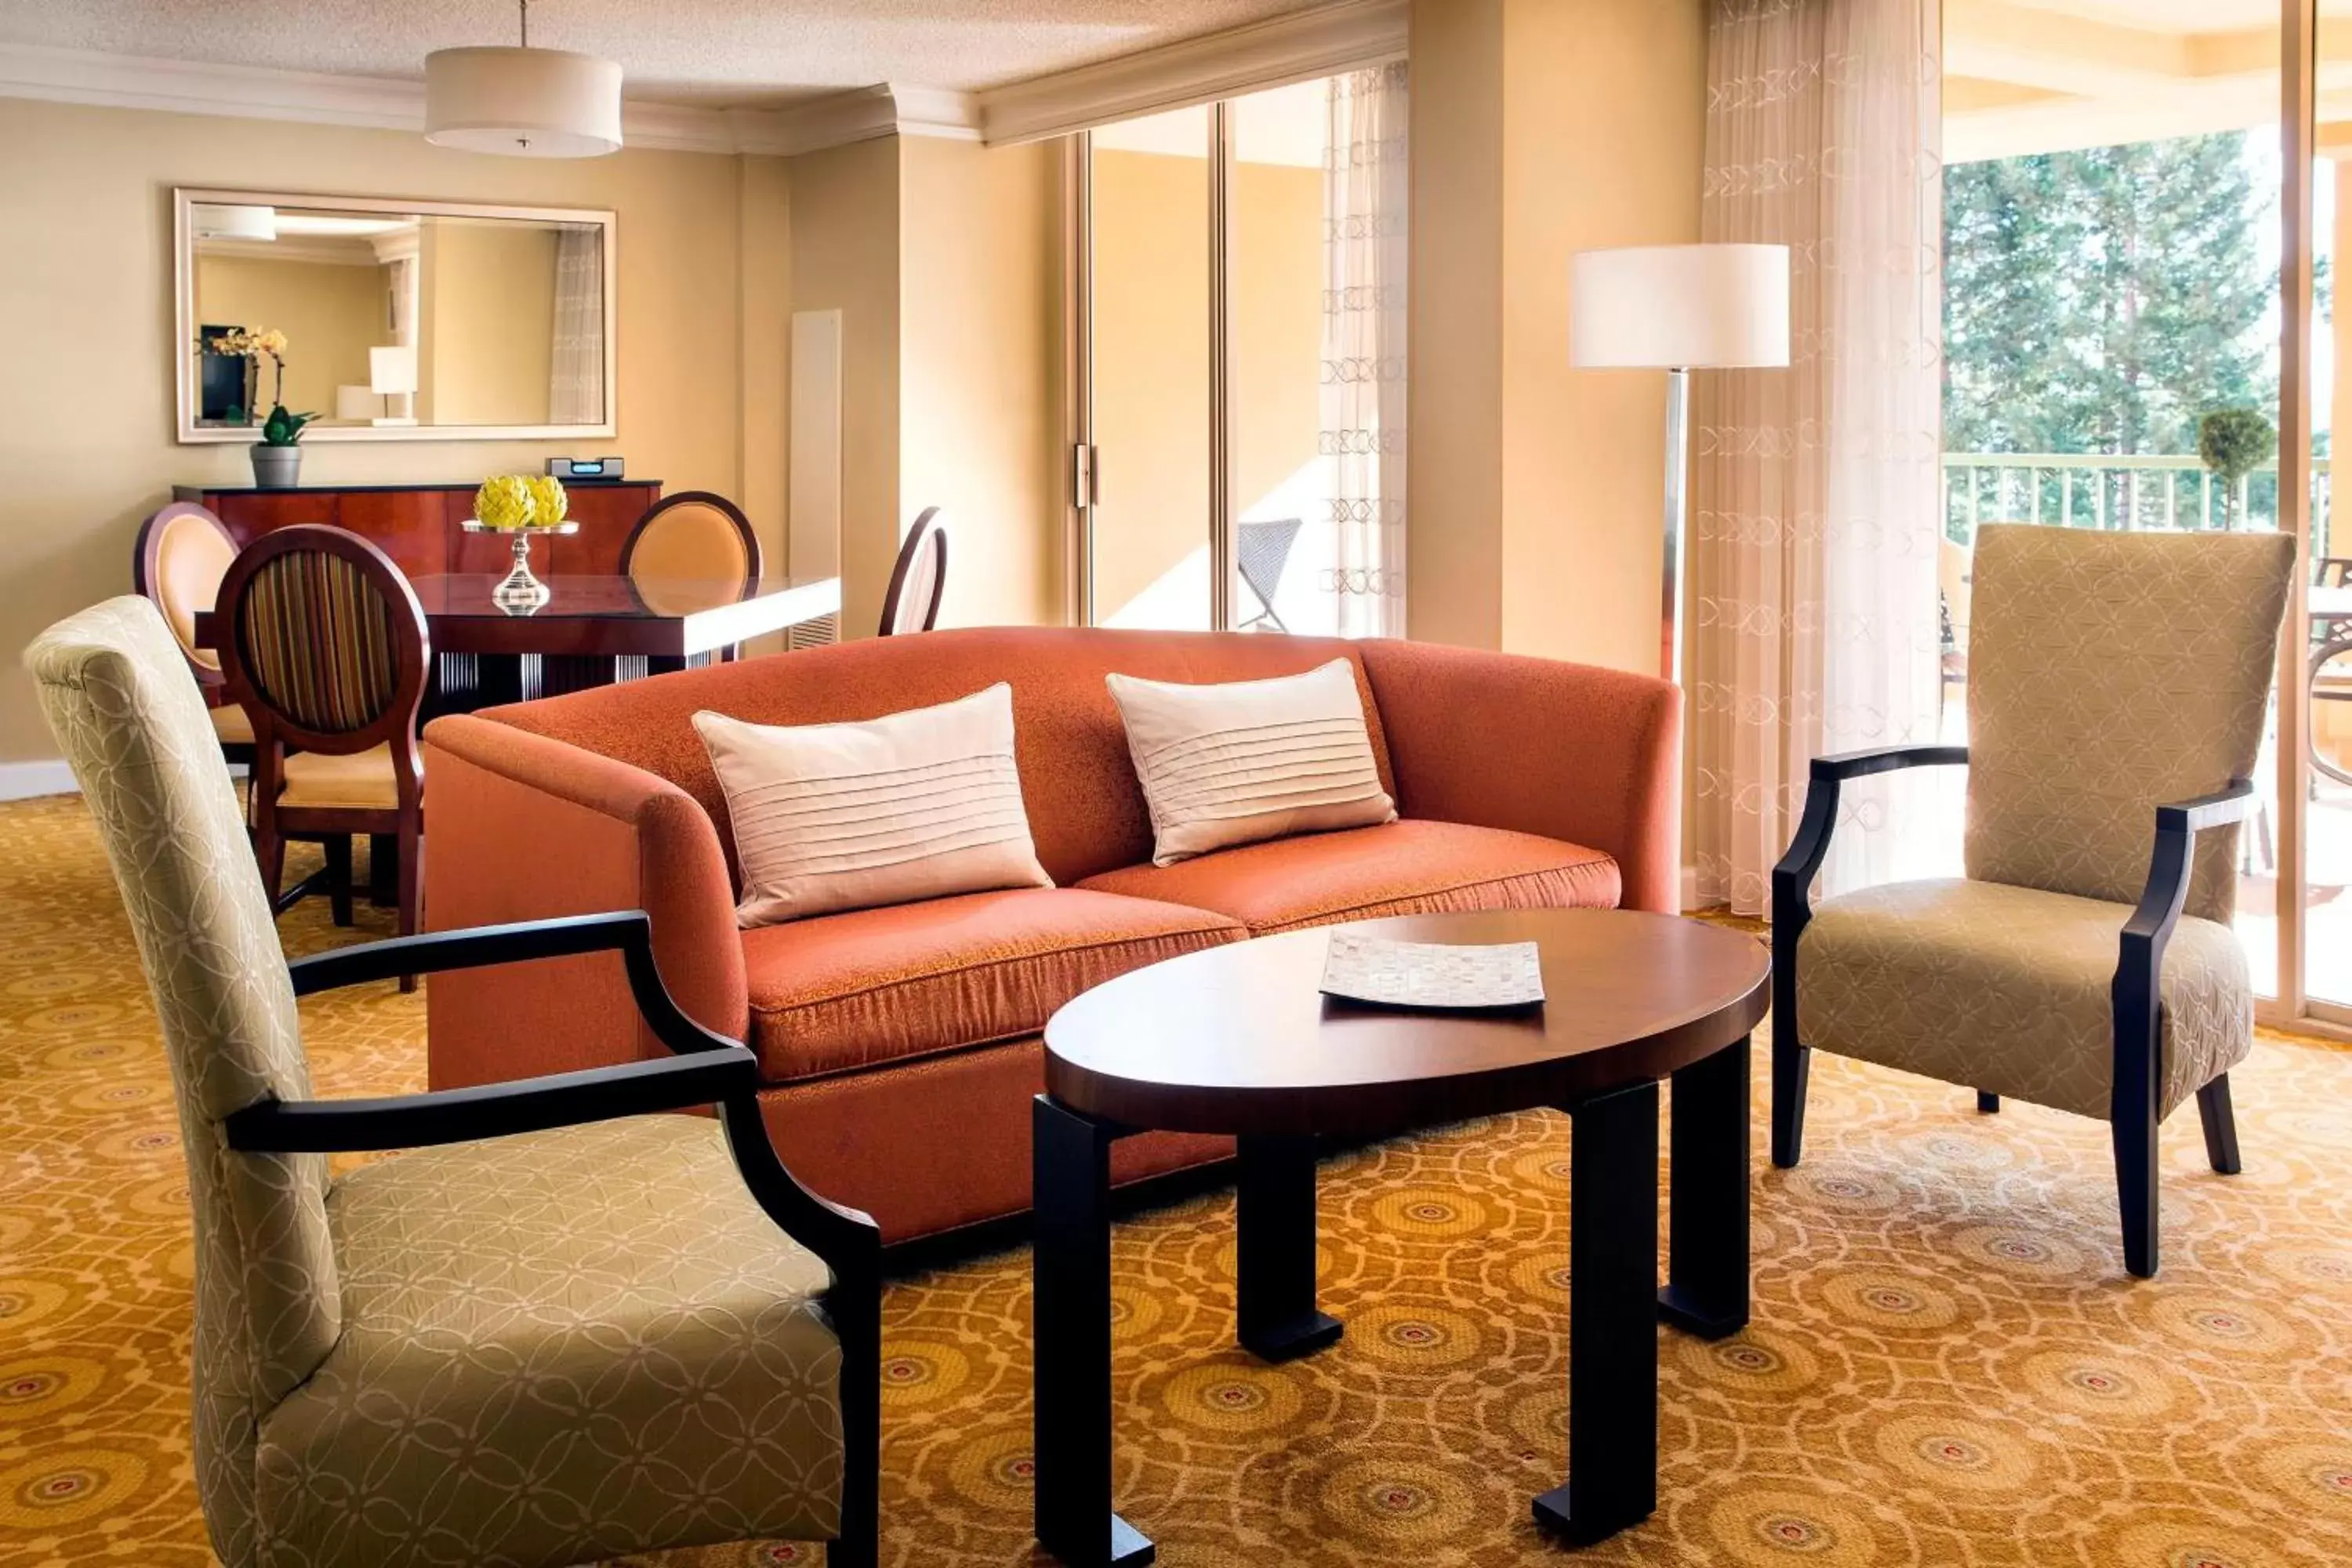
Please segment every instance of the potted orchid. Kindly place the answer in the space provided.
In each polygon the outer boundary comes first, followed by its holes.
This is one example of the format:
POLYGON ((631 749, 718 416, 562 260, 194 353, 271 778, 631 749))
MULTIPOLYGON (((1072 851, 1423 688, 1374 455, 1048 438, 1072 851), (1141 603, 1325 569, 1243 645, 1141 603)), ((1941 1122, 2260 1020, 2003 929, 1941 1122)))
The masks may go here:
POLYGON ((257 384, 259 362, 268 358, 274 371, 272 405, 261 426, 260 440, 249 450, 257 484, 264 488, 289 488, 298 483, 300 454, 298 443, 304 427, 317 416, 315 413, 290 413, 283 403, 283 383, 288 340, 284 331, 273 328, 251 331, 240 329, 210 339, 212 353, 248 359, 257 384))

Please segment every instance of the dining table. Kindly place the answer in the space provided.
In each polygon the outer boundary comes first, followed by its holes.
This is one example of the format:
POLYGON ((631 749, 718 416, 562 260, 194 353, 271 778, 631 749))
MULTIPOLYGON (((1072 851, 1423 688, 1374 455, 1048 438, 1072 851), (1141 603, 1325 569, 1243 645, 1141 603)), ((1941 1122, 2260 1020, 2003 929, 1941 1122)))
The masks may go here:
MULTIPOLYGON (((701 664, 740 643, 839 614, 842 582, 835 575, 769 575, 754 580, 633 577, 620 574, 547 574, 539 578, 551 590, 545 604, 530 608, 504 607, 493 597, 502 574, 417 574, 407 579, 425 617, 436 675, 425 702, 427 717, 560 694, 701 664)), ((221 633, 212 611, 195 616, 194 641, 214 647, 221 633)))

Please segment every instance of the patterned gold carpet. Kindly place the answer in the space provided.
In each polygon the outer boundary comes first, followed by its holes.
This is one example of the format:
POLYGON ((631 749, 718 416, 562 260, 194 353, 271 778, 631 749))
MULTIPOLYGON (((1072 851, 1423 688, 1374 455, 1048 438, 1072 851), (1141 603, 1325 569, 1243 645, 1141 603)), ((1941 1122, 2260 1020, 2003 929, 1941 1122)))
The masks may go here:
MULTIPOLYGON (((1231 1347, 1231 1200, 1209 1197, 1129 1223, 1118 1236, 1120 1498, 1171 1568, 1522 1564, 2078 1564, 2213 1568, 2352 1562, 2352 1052, 2270 1035, 2236 1081, 2248 1171, 2233 1180, 2206 1173, 2191 1114, 2167 1130, 2164 1278, 2132 1285, 2122 1275, 2104 1128, 2023 1107, 1980 1120, 1966 1093, 1828 1058, 1816 1064, 1811 1156, 1796 1173, 1759 1169, 1755 1327, 1722 1345, 1663 1336, 1661 1509, 1651 1523, 1580 1554, 1548 1546, 1527 1521, 1527 1499, 1558 1480, 1564 1453, 1565 1120, 1520 1116, 1346 1157, 1324 1174, 1325 1305, 1348 1321, 1342 1344, 1306 1363, 1260 1368, 1231 1347)), ((207 1562, 190 1477, 185 1411, 191 1254, 171 1096, 128 937, 97 845, 74 801, 0 806, 0 1563, 207 1562)), ((908 1279, 887 1301, 885 1487, 889 1562, 909 1568, 1029 1563, 1026 1258, 1014 1254, 908 1279)), ((385 1092, 421 1086, 423 1004, 385 985, 305 1005, 309 1044, 323 1093, 385 1092)), ((283 924, 296 952, 341 941, 313 900, 283 924)), ((700 1553, 702 1563, 813 1563, 816 1550, 782 1545, 700 1553)), ((387 934, 387 916, 365 912, 359 935, 387 934)))

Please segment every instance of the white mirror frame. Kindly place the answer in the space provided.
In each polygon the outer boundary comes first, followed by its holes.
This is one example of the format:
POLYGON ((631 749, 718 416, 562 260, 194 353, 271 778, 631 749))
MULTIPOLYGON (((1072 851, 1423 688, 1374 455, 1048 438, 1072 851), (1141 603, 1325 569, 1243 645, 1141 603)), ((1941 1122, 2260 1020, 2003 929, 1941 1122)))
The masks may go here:
POLYGON ((198 424, 200 359, 189 351, 196 333, 192 209, 197 204, 298 206, 315 210, 538 220, 599 226, 603 249, 604 410, 599 423, 532 426, 311 426, 302 433, 303 443, 336 441, 446 441, 606 438, 617 437, 617 216, 613 210, 448 203, 390 197, 327 196, 299 193, 173 188, 173 342, 172 347, 179 444, 252 444, 258 429, 198 424))

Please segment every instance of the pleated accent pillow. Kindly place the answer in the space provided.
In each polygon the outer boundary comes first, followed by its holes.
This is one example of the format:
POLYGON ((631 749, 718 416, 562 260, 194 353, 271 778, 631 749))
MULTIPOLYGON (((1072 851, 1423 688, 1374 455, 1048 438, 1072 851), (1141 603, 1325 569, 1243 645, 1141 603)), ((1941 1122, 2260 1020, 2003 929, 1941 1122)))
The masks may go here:
POLYGON ((692 716, 728 803, 743 885, 737 919, 747 929, 821 914, 993 889, 1053 885, 1037 859, 1018 781, 1010 686, 1001 682, 962 700, 863 722, 782 727, 760 726, 706 710, 692 716))
POLYGON ((1154 865, 1166 866, 1218 848, 1304 833, 1379 825, 1396 819, 1393 802, 1381 786, 1352 667, 1344 658, 1297 676, 1212 685, 1165 683, 1114 673, 1106 678, 1121 713, 1136 770, 1150 810, 1155 836, 1154 865))

